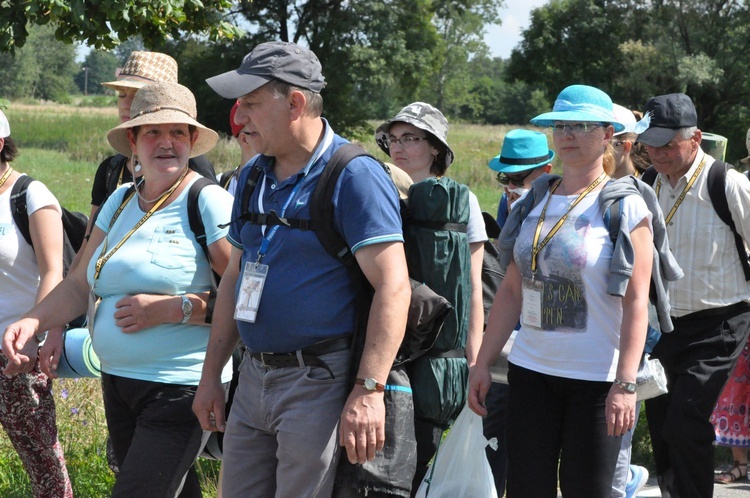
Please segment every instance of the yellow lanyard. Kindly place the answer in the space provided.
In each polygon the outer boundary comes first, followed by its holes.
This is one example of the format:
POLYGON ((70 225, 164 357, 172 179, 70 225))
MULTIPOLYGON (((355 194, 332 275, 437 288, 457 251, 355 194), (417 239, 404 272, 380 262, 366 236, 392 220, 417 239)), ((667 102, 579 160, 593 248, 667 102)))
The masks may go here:
POLYGON ((548 198, 540 214, 532 244, 531 267, 532 275, 536 273, 537 267, 537 256, 562 226, 570 212, 582 201, 584 197, 594 190, 607 176, 604 172, 582 192, 578 196, 569 206, 566 212, 557 222, 552 228, 540 244, 539 241, 544 222, 546 211, 551 200, 552 196, 560 184, 562 179, 558 180, 550 189, 548 198))
MULTIPOLYGON (((168 190, 164 192, 154 205, 135 225, 116 245, 110 252, 105 255, 107 251, 108 241, 108 233, 103 245, 102 250, 95 264, 95 269, 94 280, 97 280, 104 265, 112 256, 130 237, 137 229, 141 227, 178 187, 187 174, 188 168, 186 167, 184 171, 173 185, 168 190)), ((134 197, 132 192, 129 198, 124 201, 112 217, 109 227, 111 229, 127 203, 134 197)))
MULTIPOLYGON (((695 172, 693 174, 672 208, 670 210, 665 219, 665 223, 669 224, 676 212, 678 208, 697 179, 698 176, 704 167, 706 158, 704 156, 695 172)), ((658 177, 655 192, 658 198, 661 186, 661 177, 658 177)))
POLYGON ((12 167, 9 167, 5 174, 0 179, 0 188, 2 188, 12 173, 14 171, 12 167))

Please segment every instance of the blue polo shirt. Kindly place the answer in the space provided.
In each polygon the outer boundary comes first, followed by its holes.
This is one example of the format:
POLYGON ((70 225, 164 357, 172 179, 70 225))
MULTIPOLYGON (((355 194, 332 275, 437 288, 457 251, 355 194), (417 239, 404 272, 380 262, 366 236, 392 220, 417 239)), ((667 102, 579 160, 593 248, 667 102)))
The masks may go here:
MULTIPOLYGON (((340 262, 325 251, 314 232, 279 226, 270 239, 262 263, 269 266, 255 323, 237 321, 241 338, 252 352, 291 352, 331 337, 352 333, 355 321, 355 291, 347 270, 340 262)), ((395 241, 403 242, 398 196, 395 186, 383 168, 371 158, 360 157, 351 161, 340 177, 333 196, 334 212, 334 226, 354 252, 367 245, 395 241)), ((327 139, 323 140, 313 155, 316 160, 298 173, 280 183, 273 174, 273 158, 261 155, 253 159, 261 165, 263 173, 249 201, 249 211, 260 212, 259 199, 262 193, 261 205, 265 214, 273 210, 279 215, 286 204, 285 218, 310 219, 309 202, 322 171, 334 152, 347 141, 332 132, 326 121, 327 139)), ((246 262, 256 262, 263 238, 271 233, 271 228, 244 222, 238 218, 244 210, 242 191, 237 191, 228 240, 243 251, 236 291, 237 298, 246 262)), ((242 169, 238 183, 243 190, 252 167, 242 169)))

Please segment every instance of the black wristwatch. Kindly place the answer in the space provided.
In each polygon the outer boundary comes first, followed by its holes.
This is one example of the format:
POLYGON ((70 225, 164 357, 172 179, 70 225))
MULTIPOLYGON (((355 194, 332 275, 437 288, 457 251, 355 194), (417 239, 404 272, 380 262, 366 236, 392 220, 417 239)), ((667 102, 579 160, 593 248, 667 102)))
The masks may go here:
POLYGON ((636 392, 637 388, 637 383, 623 381, 616 379, 615 378, 614 383, 622 388, 627 392, 631 394, 637 393, 636 392))
POLYGON ((188 322, 191 317, 193 310, 193 305, 190 299, 185 295, 181 296, 182 301, 181 310, 182 308, 183 318, 180 324, 184 324, 188 322))

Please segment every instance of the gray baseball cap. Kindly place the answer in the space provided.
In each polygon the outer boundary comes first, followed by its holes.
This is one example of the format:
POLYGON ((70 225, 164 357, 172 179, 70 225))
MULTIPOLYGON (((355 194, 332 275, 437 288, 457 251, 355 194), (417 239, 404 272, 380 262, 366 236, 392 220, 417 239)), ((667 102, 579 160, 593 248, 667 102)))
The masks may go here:
POLYGON ((239 68, 207 79, 206 81, 216 93, 226 98, 234 99, 250 93, 273 79, 279 80, 291 85, 319 93, 325 85, 325 80, 321 72, 321 65, 316 55, 310 50, 293 43, 273 41, 258 45, 248 54, 244 58, 239 68))
POLYGON ((454 158, 454 154, 447 142, 448 123, 441 111, 429 104, 421 102, 415 102, 405 107, 393 118, 380 125, 376 130, 375 134, 376 142, 383 151, 390 156, 387 138, 392 124, 398 122, 410 124, 433 135, 436 138, 446 147, 447 151, 445 159, 445 166, 446 168, 452 164, 454 158))

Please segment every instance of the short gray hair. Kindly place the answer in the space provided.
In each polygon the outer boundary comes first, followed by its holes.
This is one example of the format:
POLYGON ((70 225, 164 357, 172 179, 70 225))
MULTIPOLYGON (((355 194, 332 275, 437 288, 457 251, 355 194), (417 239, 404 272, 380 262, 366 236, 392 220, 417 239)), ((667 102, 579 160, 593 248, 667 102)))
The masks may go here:
POLYGON ((272 79, 267 84, 269 89, 273 94, 275 98, 285 98, 289 96, 292 91, 298 91, 304 94, 307 102, 306 108, 304 113, 313 117, 318 117, 322 115, 323 107, 323 101, 321 96, 319 93, 306 89, 294 86, 280 80, 272 79))
POLYGON ((681 139, 686 140, 690 139, 695 133, 698 129, 696 125, 691 127, 686 127, 678 129, 677 134, 681 139))

